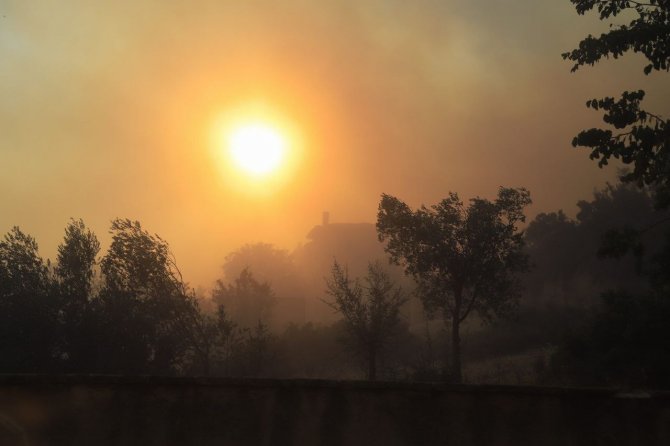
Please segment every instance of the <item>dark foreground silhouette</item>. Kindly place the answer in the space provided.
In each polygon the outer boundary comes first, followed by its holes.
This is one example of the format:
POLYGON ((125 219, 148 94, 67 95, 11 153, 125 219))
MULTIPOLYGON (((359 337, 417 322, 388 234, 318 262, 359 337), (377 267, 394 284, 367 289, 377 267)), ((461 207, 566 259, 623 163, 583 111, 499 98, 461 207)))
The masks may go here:
POLYGON ((293 380, 252 380, 181 378, 74 376, 5 376, 0 377, 0 444, 7 446, 37 444, 62 445, 296 445, 523 445, 670 445, 670 393, 623 393, 610 390, 583 390, 547 388, 477 386, 293 380))

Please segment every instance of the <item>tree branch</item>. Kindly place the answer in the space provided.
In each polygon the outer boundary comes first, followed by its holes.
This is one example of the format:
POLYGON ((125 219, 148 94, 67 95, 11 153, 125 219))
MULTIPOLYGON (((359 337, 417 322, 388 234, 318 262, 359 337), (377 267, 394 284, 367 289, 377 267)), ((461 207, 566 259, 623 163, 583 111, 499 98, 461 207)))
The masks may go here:
POLYGON ((472 297, 469 302, 467 306, 466 310, 462 316, 459 316, 459 322, 463 322, 467 317, 473 308, 477 297, 476 293, 472 293, 472 297))

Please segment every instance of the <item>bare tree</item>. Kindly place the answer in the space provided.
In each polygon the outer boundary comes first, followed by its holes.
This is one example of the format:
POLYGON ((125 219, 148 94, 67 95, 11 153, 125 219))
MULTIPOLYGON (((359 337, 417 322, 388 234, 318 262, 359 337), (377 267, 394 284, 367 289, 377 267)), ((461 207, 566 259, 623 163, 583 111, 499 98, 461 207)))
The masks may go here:
POLYGON ((377 365, 379 357, 401 325, 400 308, 407 300, 400 288, 396 287, 382 267, 377 263, 368 264, 368 273, 362 285, 359 279, 350 280, 346 267, 342 267, 335 261, 332 268, 332 276, 326 280, 327 286, 326 292, 335 300, 325 302, 335 310, 342 314, 348 330, 357 349, 366 359, 368 371, 367 376, 369 380, 375 380, 377 376, 377 365))

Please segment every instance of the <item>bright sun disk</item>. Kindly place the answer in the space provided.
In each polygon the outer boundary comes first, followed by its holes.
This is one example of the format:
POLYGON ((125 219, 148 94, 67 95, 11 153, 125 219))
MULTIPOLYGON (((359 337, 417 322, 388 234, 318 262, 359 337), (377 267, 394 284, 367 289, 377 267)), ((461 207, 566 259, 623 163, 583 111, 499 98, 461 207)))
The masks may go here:
POLYGON ((259 123, 253 123, 240 126, 234 129, 228 137, 228 144, 229 152, 235 165, 242 170, 253 175, 260 176, 268 174, 276 170, 281 165, 286 147, 286 141, 280 132, 270 126, 259 123))

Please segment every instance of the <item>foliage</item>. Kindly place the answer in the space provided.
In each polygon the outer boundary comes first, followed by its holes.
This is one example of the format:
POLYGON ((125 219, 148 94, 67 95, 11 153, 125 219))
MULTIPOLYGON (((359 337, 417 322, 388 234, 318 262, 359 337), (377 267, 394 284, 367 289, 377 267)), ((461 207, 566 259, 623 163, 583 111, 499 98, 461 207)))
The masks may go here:
POLYGON ((65 229, 65 235, 63 243, 58 246, 57 260, 55 268, 55 273, 62 293, 67 295, 72 299, 76 299, 80 301, 89 299, 92 288, 92 280, 95 274, 96 258, 100 249, 100 244, 95 234, 86 228, 85 223, 81 220, 71 220, 65 229))
POLYGON ((380 355, 388 345, 389 341, 398 331, 401 324, 400 308, 407 300, 400 288, 396 288, 387 274, 378 263, 369 264, 367 276, 363 279, 366 285, 362 285, 358 279, 350 280, 347 271, 335 261, 332 268, 332 276, 326 281, 327 287, 327 293, 335 299, 326 303, 343 316, 347 328, 359 353, 363 355, 366 359, 368 371, 367 376, 369 380, 375 380, 377 376, 377 363, 380 355))
POLYGON ((232 281, 239 277, 245 269, 252 271, 258 280, 266 281, 272 284, 272 289, 281 294, 286 294, 294 291, 297 272, 292 260, 287 251, 275 248, 272 244, 258 243, 256 244, 247 244, 226 256, 223 269, 225 279, 232 281))
POLYGON ((34 238, 24 233, 17 227, 13 227, 11 231, 5 235, 0 245, 0 284, 3 297, 8 298, 30 294, 40 294, 46 292, 48 285, 48 271, 47 266, 38 254, 38 246, 34 238))
POLYGON ((558 302, 544 305, 522 305, 512 317, 497 320, 479 330, 473 332, 468 339, 468 361, 478 361, 515 355, 519 355, 532 351, 558 345, 569 331, 582 324, 586 318, 586 312, 583 308, 567 307, 558 302))
POLYGON ((646 280, 637 273, 650 269, 650 263, 641 257, 611 258, 607 254, 615 250, 622 251, 621 238, 612 236, 613 232, 624 234, 634 233, 638 253, 654 253, 658 248, 657 233, 653 227, 654 223, 666 216, 667 212, 654 209, 653 199, 647 190, 641 189, 629 183, 617 183, 595 191, 592 200, 579 200, 576 218, 570 219, 562 211, 538 214, 529 224, 525 232, 528 253, 533 267, 525 279, 529 301, 535 304, 544 303, 585 308, 597 303, 599 294, 609 288, 643 289, 647 287, 646 280), (652 228, 641 236, 635 228, 652 228))
POLYGON ((579 265, 575 258, 581 259, 584 246, 582 242, 583 235, 578 221, 568 218, 563 211, 559 210, 558 212, 540 213, 530 222, 525 232, 527 249, 534 266, 540 269, 533 269, 533 275, 537 275, 540 282, 569 280, 578 271, 579 265))
POLYGON ((670 345, 667 341, 670 337, 670 301, 667 296, 655 293, 632 295, 622 292, 608 292, 603 295, 603 305, 594 314, 590 322, 567 339, 552 358, 553 371, 558 380, 569 384, 648 387, 670 389, 670 345))
MULTIPOLYGON (((670 204, 670 120, 641 109, 640 105, 645 95, 645 91, 625 91, 617 101, 612 97, 587 100, 587 107, 605 112, 602 120, 621 132, 615 133, 610 129, 594 128, 580 132, 573 140, 573 146, 583 146, 591 149, 591 159, 597 159, 601 168, 612 158, 621 160, 625 164, 634 166, 632 170, 621 177, 623 181, 632 182, 640 186, 650 186, 655 188, 657 207, 667 208, 670 204)), ((597 8, 601 20, 612 18, 624 12, 634 13, 636 17, 627 25, 611 26, 610 30, 598 37, 590 35, 580 42, 579 48, 563 54, 563 58, 574 62, 572 72, 584 65, 593 65, 603 58, 617 58, 629 51, 642 54, 650 63, 644 67, 645 74, 658 70, 670 71, 670 0, 651 0, 644 2, 625 0, 571 0, 580 15, 597 8)))
POLYGON ((271 319, 273 306, 275 301, 275 297, 273 291, 268 282, 261 282, 257 280, 249 269, 245 267, 233 283, 226 285, 222 280, 217 280, 215 288, 212 292, 212 298, 217 304, 226 306, 233 320, 243 328, 248 328, 256 326, 260 322, 267 325, 271 319))
MULTIPOLYGON (((564 344, 554 358, 554 368, 585 382, 589 381, 601 384, 623 384, 667 387, 670 356, 665 340, 669 335, 664 323, 670 315, 668 300, 670 277, 668 273, 670 244, 666 243, 652 255, 646 269, 641 266, 645 250, 644 238, 648 237, 658 244, 651 231, 669 219, 665 216, 646 226, 636 224, 612 229, 606 233, 600 251, 601 256, 620 257, 631 251, 638 259, 638 269, 650 279, 651 289, 632 293, 610 292, 603 295, 603 305, 584 330, 564 344)), ((598 159, 601 168, 613 157, 634 168, 620 179, 653 190, 656 208, 667 209, 670 205, 670 120, 641 109, 645 91, 624 92, 618 101, 611 97, 587 100, 587 107, 604 112, 603 120, 617 131, 594 128, 580 132, 573 141, 573 145, 591 148, 591 159, 598 159)), ((670 0, 651 0, 644 2, 625 0, 571 0, 580 15, 597 7, 602 21, 628 11, 636 17, 627 25, 611 26, 611 30, 597 38, 589 36, 580 43, 579 48, 564 54, 564 58, 574 61, 573 71, 586 64, 593 65, 604 57, 618 58, 628 51, 642 54, 648 61, 643 73, 648 74, 655 70, 670 71, 670 0)))
POLYGON ((95 318, 91 302, 93 298, 93 280, 95 276, 96 258, 100 249, 100 244, 94 233, 87 229, 82 220, 71 220, 65 229, 65 236, 62 244, 58 245, 57 262, 54 269, 54 291, 57 296, 60 313, 60 323, 62 327, 61 349, 67 360, 67 370, 72 371, 81 370, 93 355, 97 347, 92 341, 94 332, 95 318))
POLYGON ((130 373, 148 370, 158 373, 169 373, 174 371, 177 363, 188 347, 187 341, 183 334, 197 309, 194 296, 189 292, 167 243, 158 236, 150 234, 142 228, 139 222, 119 219, 113 221, 111 226, 112 242, 108 252, 101 262, 105 283, 100 295, 98 312, 103 336, 101 349, 106 352, 100 364, 103 371, 130 373))
POLYGON ((580 42, 579 48, 563 54, 563 58, 574 61, 573 71, 586 64, 592 65, 604 58, 618 58, 628 51, 643 54, 650 63, 644 69, 646 75, 653 70, 670 70, 670 0, 651 0, 644 2, 639 2, 631 0, 569 0, 574 4, 578 14, 582 15, 596 8, 602 21, 626 12, 635 12, 637 17, 627 25, 612 26, 610 30, 598 37, 590 35, 580 42))
POLYGON ((186 288, 168 244, 157 235, 152 235, 142 228, 139 222, 126 219, 117 219, 112 222, 110 231, 112 242, 108 252, 101 262, 102 271, 105 277, 107 287, 116 290, 134 293, 141 299, 150 299, 155 296, 157 292, 175 292, 185 294, 186 288))
MULTIPOLYGON (((269 372, 275 349, 275 341, 265 324, 257 322, 252 328, 238 328, 221 304, 211 315, 199 308, 194 292, 184 283, 169 246, 163 239, 144 230, 138 221, 116 219, 111 224, 112 243, 100 264, 103 281, 99 293, 92 284, 97 272, 98 238, 79 220, 71 220, 65 230, 64 240, 58 247, 57 261, 53 269, 39 257, 36 240, 15 227, 0 242, 0 372, 33 372, 164 374, 183 373, 226 376, 260 376, 269 372)), ((272 295, 268 285, 256 283, 247 271, 237 285, 242 289, 251 284, 265 296, 272 295)))
MULTIPOLYGON (((510 339, 509 347, 535 341, 557 345, 558 349, 552 356, 550 370, 542 373, 543 379, 556 384, 585 385, 639 385, 656 387, 662 385, 660 377, 667 368, 668 358, 658 342, 669 336, 658 323, 669 316, 662 297, 668 295, 658 284, 667 280, 670 262, 662 262, 670 244, 660 244, 655 224, 667 217, 668 212, 654 209, 653 199, 648 191, 626 182, 596 190, 593 199, 579 201, 576 219, 570 219, 562 213, 540 214, 529 225, 526 232, 528 252, 535 267, 527 279, 532 298, 536 300, 542 292, 550 294, 544 304, 558 306, 548 311, 536 302, 534 321, 520 313, 527 321, 519 339, 510 339), (640 256, 612 259, 611 255, 629 253, 632 245, 640 256), (545 291, 554 284, 561 298, 545 291), (540 329, 537 334, 532 334, 533 326, 540 329), (604 293, 604 299, 593 298, 604 293), (650 254, 643 259, 641 253, 650 254)), ((496 339, 496 344, 515 333, 507 328, 496 339)))
POLYGON ((57 342, 54 335, 57 331, 57 303, 49 293, 51 284, 47 265, 38 254, 38 246, 34 238, 21 231, 18 227, 14 227, 0 242, 0 372, 42 372, 52 370, 56 367, 58 360, 57 342))
POLYGON ((219 305, 215 314, 208 314, 202 311, 188 313, 191 318, 188 322, 184 331, 188 341, 185 357, 184 373, 208 376, 212 374, 230 376, 234 356, 240 343, 238 326, 229 319, 223 306, 219 305))
POLYGON ((255 326, 242 329, 240 342, 237 354, 237 368, 235 372, 236 376, 247 376, 254 377, 269 376, 273 373, 274 346, 276 339, 270 332, 267 325, 264 324, 259 320, 255 326))
POLYGON ((430 208, 422 207, 415 212, 395 197, 383 195, 379 207, 377 226, 380 241, 388 242, 386 249, 391 255, 391 260, 404 266, 407 273, 411 274, 419 285, 419 293, 428 311, 440 311, 452 332, 452 356, 453 380, 461 382, 460 325, 475 310, 485 320, 508 313, 514 308, 520 289, 517 273, 528 268, 528 258, 523 249, 524 243, 523 232, 518 229, 518 224, 525 221, 523 210, 531 201, 527 189, 500 188, 497 199, 493 201, 474 197, 467 208, 455 193, 430 208))

